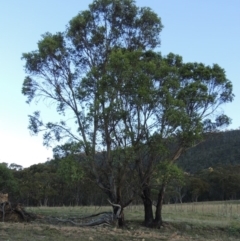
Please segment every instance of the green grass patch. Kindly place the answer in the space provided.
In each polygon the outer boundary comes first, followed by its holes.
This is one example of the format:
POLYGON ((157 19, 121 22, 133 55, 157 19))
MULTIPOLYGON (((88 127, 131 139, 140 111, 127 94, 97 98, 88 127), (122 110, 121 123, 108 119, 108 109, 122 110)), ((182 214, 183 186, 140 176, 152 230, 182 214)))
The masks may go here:
MULTIPOLYGON (((82 240, 93 240, 102 241, 107 240, 114 241, 140 240, 144 241, 165 240, 176 240, 180 241, 191 240, 198 240, 221 241, 230 240, 235 241, 240 240, 240 202, 206 202, 204 203, 174 204, 164 205, 163 210, 163 218, 165 222, 164 227, 159 230, 148 229, 142 226, 143 218, 144 217, 143 206, 130 206, 125 209, 126 226, 123 230, 112 227, 105 226, 95 227, 78 227, 62 224, 54 225, 36 222, 28 223, 0 223, 0 241, 48 241, 53 240, 62 241, 69 240, 73 241, 82 240)), ((86 207, 30 207, 26 210, 43 216, 51 216, 63 218, 74 217, 81 217, 106 211, 112 211, 110 206, 90 206, 86 207)))

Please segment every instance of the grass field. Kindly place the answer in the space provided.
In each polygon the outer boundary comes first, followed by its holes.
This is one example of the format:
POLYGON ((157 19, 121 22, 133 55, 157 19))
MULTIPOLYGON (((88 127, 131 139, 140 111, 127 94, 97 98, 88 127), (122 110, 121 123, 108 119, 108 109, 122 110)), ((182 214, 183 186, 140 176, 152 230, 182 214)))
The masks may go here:
MULTIPOLYGON (((231 201, 227 202, 211 202, 180 204, 172 204, 164 205, 163 212, 163 218, 165 223, 164 227, 159 230, 149 229, 142 226, 143 216, 143 206, 130 206, 125 209, 126 227, 123 229, 118 229, 114 227, 105 226, 95 227, 76 227, 68 225, 51 225, 37 222, 27 223, 0 223, 0 241, 55 241, 53 240, 61 241, 69 240, 74 241, 79 240, 116 241, 139 240, 143 241, 160 240, 173 241, 196 240, 223 241, 228 240, 235 241, 240 240, 240 201, 231 201)), ((27 210, 41 215, 59 217, 63 218, 84 216, 105 211, 111 211, 111 207, 56 207, 52 208, 48 207, 38 207, 36 208, 28 208, 27 210)))

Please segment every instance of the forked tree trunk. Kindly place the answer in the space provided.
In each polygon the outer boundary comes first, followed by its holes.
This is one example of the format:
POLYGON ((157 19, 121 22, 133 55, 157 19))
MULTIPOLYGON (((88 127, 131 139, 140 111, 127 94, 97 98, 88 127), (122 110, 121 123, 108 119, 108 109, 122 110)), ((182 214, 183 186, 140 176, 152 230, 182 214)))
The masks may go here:
POLYGON ((162 219, 162 209, 164 196, 166 188, 166 186, 167 185, 163 184, 160 190, 159 190, 157 203, 156 208, 154 223, 154 225, 156 228, 160 228, 161 227, 163 222, 162 219))
MULTIPOLYGON (((122 208, 120 215, 117 220, 117 223, 118 227, 123 227, 125 224, 124 214, 124 210, 122 208)), ((119 209, 118 207, 113 207, 113 211, 114 215, 116 215, 119 209)))
POLYGON ((121 200, 122 200, 121 195, 121 188, 117 187, 119 188, 114 189, 116 190, 116 192, 112 192, 108 190, 106 193, 108 196, 111 201, 112 199, 112 203, 110 202, 112 204, 114 220, 116 220, 116 225, 117 223, 118 227, 123 227, 125 225, 124 212, 123 205, 122 207, 121 200), (119 207, 121 207, 120 214, 119 211, 119 207))
POLYGON ((153 213, 152 202, 150 194, 150 189, 149 187, 145 187, 143 191, 142 198, 144 206, 144 213, 145 215, 144 220, 144 224, 146 227, 155 228, 159 228, 161 227, 163 222, 162 217, 162 209, 164 196, 166 188, 166 186, 164 183, 159 191, 155 214, 155 219, 153 213))

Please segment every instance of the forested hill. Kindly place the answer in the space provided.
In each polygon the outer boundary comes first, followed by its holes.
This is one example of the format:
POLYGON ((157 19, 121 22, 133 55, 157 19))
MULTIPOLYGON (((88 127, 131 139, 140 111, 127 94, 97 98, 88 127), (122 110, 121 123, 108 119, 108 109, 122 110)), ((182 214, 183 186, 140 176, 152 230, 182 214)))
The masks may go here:
POLYGON ((178 165, 183 168, 187 172, 194 173, 198 171, 209 167, 213 167, 219 165, 227 165, 231 164, 233 165, 240 164, 240 130, 231 130, 233 131, 220 132, 212 135, 209 139, 195 147, 190 149, 180 157, 178 161, 178 165))

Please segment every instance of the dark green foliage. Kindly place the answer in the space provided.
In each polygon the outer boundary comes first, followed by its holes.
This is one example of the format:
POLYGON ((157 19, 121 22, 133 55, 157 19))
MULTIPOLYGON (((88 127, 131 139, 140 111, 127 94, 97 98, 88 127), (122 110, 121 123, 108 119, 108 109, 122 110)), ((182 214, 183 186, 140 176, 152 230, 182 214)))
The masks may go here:
POLYGON ((240 178, 239 174, 240 170, 240 164, 234 165, 229 164, 227 165, 218 165, 211 167, 207 169, 203 169, 194 174, 190 175, 186 175, 186 186, 187 192, 184 198, 185 201, 195 201, 202 200, 200 201, 215 200, 232 200, 239 199, 240 195, 240 178))
POLYGON ((187 172, 196 173, 197 171, 211 167, 222 165, 227 165, 231 164, 233 165, 240 164, 240 130, 235 130, 231 131, 221 132, 210 134, 207 140, 194 147, 186 151, 179 159, 177 163, 182 168, 187 172))
POLYGON ((57 159, 49 161, 43 164, 34 165, 19 171, 8 170, 14 173, 13 174, 18 184, 18 193, 10 193, 11 200, 23 203, 24 205, 31 206, 48 205, 46 206, 74 205, 101 204, 101 202, 106 202, 106 197, 101 194, 101 193, 94 184, 82 175, 82 170, 79 165, 75 160, 69 157, 66 159, 57 159))
POLYGON ((15 175, 18 181, 20 194, 19 199, 23 202, 28 205, 48 205, 49 200, 54 196, 57 192, 56 170, 51 166, 43 164, 37 164, 27 168, 23 169, 22 171, 18 171, 15 175))
POLYGON ((13 172, 9 169, 8 168, 4 163, 0 163, 0 192, 3 193, 10 193, 11 195, 15 195, 17 191, 18 185, 18 184, 15 178, 14 177, 13 172))
MULTIPOLYGON (((164 183, 168 183, 164 200, 166 202, 185 202, 215 200, 219 200, 240 199, 240 183, 239 130, 234 131, 220 132, 212 135, 210 139, 197 146, 190 150, 199 155, 199 159, 189 164, 194 172, 188 173, 182 171, 173 164, 166 162, 159 163, 154 170, 150 184, 152 189, 152 198, 156 201, 160 186, 164 183), (212 160, 211 165, 200 157, 208 156, 213 157, 220 151, 218 158, 212 160)), ((99 190, 94 182, 94 177, 86 176, 83 171, 84 167, 81 156, 74 154, 76 145, 72 144, 59 147, 55 149, 56 158, 43 164, 34 165, 28 168, 22 169, 16 163, 9 166, 2 164, 0 166, 0 178, 1 192, 9 192, 9 197, 11 201, 19 201, 26 205, 88 205, 93 204, 97 205, 106 204, 107 197, 99 190), (61 156, 66 156, 62 160, 61 156)), ((136 174, 133 171, 126 179, 127 183, 131 183, 132 186, 137 192, 139 187, 136 174)), ((98 154, 99 165, 103 165, 102 159, 105 154, 98 154)), ((129 186, 123 185, 123 190, 125 194, 129 192, 129 186)), ((133 155, 133 151, 130 147, 128 151, 129 155, 133 155)), ((115 153, 118 156, 125 154, 119 151, 115 153)), ((182 164, 182 158, 180 158, 180 164, 182 164)), ((137 196, 136 201, 140 202, 137 196)))
POLYGON ((106 56, 106 50, 109 51, 113 48, 125 48, 133 50, 150 48, 154 48, 160 44, 159 34, 163 27, 160 18, 149 8, 138 8, 133 0, 116 1, 103 0, 99 1, 95 1, 90 5, 88 10, 81 12, 69 22, 68 35, 72 40, 73 43, 78 51, 84 51, 84 47, 88 50, 94 50, 95 52, 93 59, 94 62, 100 63, 101 59, 106 56))

